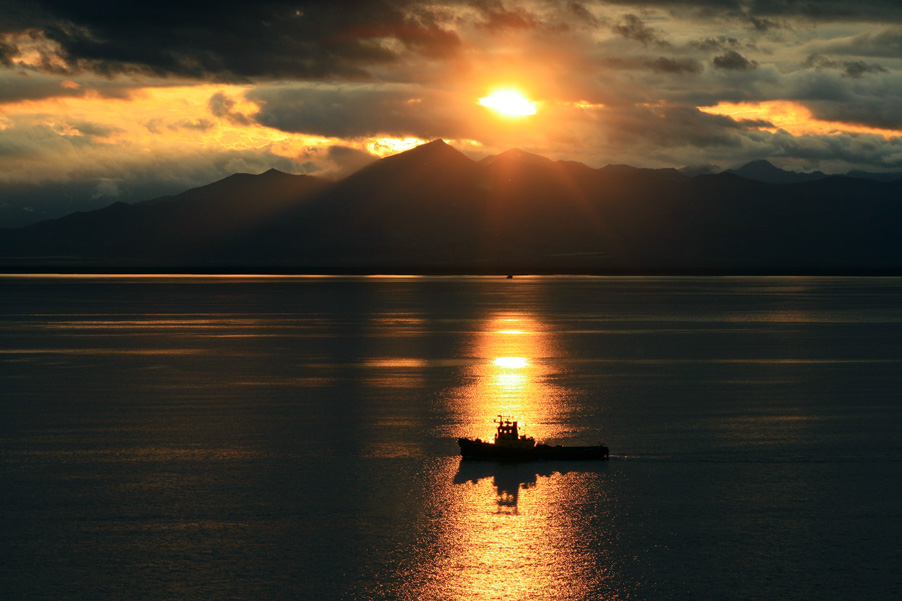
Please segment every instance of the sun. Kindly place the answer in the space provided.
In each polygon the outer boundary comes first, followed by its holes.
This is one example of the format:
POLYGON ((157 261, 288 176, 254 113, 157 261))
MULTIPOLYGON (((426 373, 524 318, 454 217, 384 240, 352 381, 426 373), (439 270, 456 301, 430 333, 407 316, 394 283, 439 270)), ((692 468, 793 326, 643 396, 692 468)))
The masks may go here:
POLYGON ((537 110, 537 103, 529 100, 521 93, 514 89, 502 89, 495 91, 489 95, 478 100, 478 104, 486 107, 505 117, 518 118, 536 114, 537 110))

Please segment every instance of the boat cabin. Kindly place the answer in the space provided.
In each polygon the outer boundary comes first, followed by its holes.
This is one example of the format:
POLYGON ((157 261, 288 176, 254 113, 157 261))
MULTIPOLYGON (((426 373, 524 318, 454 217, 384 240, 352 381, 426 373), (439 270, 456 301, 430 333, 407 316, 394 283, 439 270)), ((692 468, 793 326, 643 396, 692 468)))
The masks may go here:
POLYGON ((504 418, 499 415, 495 421, 497 428, 494 441, 496 445, 508 447, 527 448, 532 448, 535 444, 534 439, 523 435, 519 435, 518 428, 518 422, 514 420, 504 418))

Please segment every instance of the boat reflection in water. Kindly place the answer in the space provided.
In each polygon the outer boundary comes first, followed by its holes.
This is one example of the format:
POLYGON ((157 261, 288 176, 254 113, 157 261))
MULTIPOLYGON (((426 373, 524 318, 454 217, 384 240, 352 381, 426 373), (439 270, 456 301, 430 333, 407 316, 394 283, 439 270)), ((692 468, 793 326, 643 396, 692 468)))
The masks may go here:
POLYGON ((552 599, 563 601, 590 599, 616 599, 622 590, 610 523, 608 489, 610 465, 606 462, 536 462, 516 463, 455 460, 445 472, 446 481, 435 488, 435 506, 442 505, 429 522, 430 553, 427 561, 422 561, 407 574, 411 577, 398 598, 407 599, 477 600, 552 599))
POLYGON ((564 475, 570 472, 594 472, 587 464, 566 462, 540 463, 484 462, 462 461, 453 480, 454 485, 469 483, 474 485, 485 479, 491 479, 496 493, 496 502, 499 513, 516 513, 521 489, 525 491, 536 487, 539 477, 548 478, 557 474, 564 475))

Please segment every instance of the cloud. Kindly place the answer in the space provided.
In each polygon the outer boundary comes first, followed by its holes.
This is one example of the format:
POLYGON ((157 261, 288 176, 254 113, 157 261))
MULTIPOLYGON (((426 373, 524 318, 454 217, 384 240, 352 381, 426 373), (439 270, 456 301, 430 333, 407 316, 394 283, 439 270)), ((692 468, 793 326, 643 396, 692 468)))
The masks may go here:
POLYGON ((880 65, 863 63, 863 61, 844 61, 843 64, 844 75, 853 78, 860 78, 863 74, 881 73, 885 73, 889 71, 880 65))
POLYGON ((118 127, 85 121, 73 120, 68 125, 71 129, 81 135, 90 136, 96 138, 105 138, 123 131, 118 127))
POLYGON ((902 58, 902 27, 892 27, 876 32, 868 31, 849 37, 820 43, 821 52, 840 55, 864 57, 874 57, 896 59, 902 58))
POLYGON ((897 96, 889 98, 866 98, 861 102, 840 103, 827 101, 810 101, 806 103, 816 118, 827 121, 848 123, 889 130, 898 130, 902 134, 902 103, 897 96))
POLYGON ((537 26, 537 19, 527 11, 521 8, 511 9, 506 7, 498 0, 480 0, 474 3, 482 18, 481 26, 491 30, 506 29, 528 29, 537 26))
POLYGON ((750 71, 756 69, 758 65, 756 61, 747 59, 736 51, 730 50, 721 55, 717 56, 712 61, 715 67, 721 69, 737 71, 750 71))
MULTIPOLYGON (((101 0, 87 3, 75 0, 13 0, 0 7, 0 64, 9 66, 25 45, 43 48, 44 57, 31 65, 44 71, 74 74, 91 71, 111 77, 120 74, 186 77, 227 82, 277 80, 373 80, 385 78, 384 67, 416 59, 452 60, 466 48, 460 33, 468 27, 480 27, 490 31, 541 31, 548 28, 607 28, 617 36, 648 46, 666 46, 672 42, 668 31, 646 23, 652 11, 675 15, 708 15, 722 25, 732 18, 763 32, 778 26, 781 19, 801 19, 812 22, 902 23, 902 5, 895 0, 845 1, 697 0, 641 0, 593 4, 590 11, 584 3, 503 2, 496 0, 426 4, 412 0, 372 0, 313 1, 265 0, 249 3, 236 0, 185 2, 164 0, 154 3, 101 0), (608 7, 620 5, 631 12, 612 11, 608 7), (17 37, 3 39, 4 32, 17 37)), ((863 34, 874 52, 899 56, 898 32, 863 34)), ((737 50, 721 32, 720 51, 737 50)), ((699 44, 718 42, 714 35, 699 44)))
POLYGON ((214 116, 226 119, 239 125, 250 125, 253 121, 247 116, 236 109, 237 102, 220 91, 209 98, 208 104, 210 111, 214 116))
POLYGON ((569 14, 570 17, 578 23, 590 27, 599 27, 603 22, 590 11, 580 2, 571 1, 566 4, 566 10, 569 14))
POLYGON ((668 46, 669 44, 662 36, 660 32, 648 26, 637 16, 633 14, 626 14, 619 19, 612 27, 612 31, 621 36, 629 40, 637 41, 645 46, 651 45, 668 46))
POLYGON ((779 0, 608 0, 609 4, 622 5, 647 9, 654 8, 676 12, 687 12, 696 16, 709 16, 713 15, 732 16, 748 20, 758 29, 765 30, 779 25, 772 19, 793 18, 802 18, 817 22, 845 21, 875 23, 902 22, 902 6, 895 0, 862 0, 854 3, 843 0, 779 0))
POLYGON ((671 73, 694 74, 703 72, 703 66, 696 60, 689 58, 677 58, 659 57, 648 63, 648 65, 653 71, 663 73, 671 73))
POLYGON ((401 137, 414 135, 426 139, 445 137, 465 137, 476 132, 461 117, 458 111, 450 110, 448 98, 442 93, 414 86, 387 86, 357 85, 317 86, 300 85, 261 87, 247 93, 247 100, 259 105, 260 109, 254 118, 259 124, 283 131, 339 138, 353 138, 378 135, 401 137))
POLYGON ((357 149, 339 145, 329 146, 327 153, 327 157, 335 166, 334 170, 330 174, 336 177, 342 177, 360 169, 376 159, 370 154, 357 149))
POLYGON ((887 130, 896 130, 902 136, 902 71, 875 71, 857 78, 846 73, 849 66, 839 61, 834 68, 809 70, 802 70, 784 79, 782 97, 800 101, 811 110, 816 117, 823 120, 849 123, 887 130))
POLYGON ((325 156, 305 167, 293 157, 281 156, 268 149, 233 150, 225 148, 213 149, 177 150, 147 154, 124 152, 120 147, 94 144, 89 137, 62 136, 47 127, 38 131, 17 128, 4 130, 0 140, 0 198, 5 206, 0 206, 0 227, 18 227, 73 212, 100 208, 114 201, 137 202, 177 193, 216 181, 234 173, 261 173, 271 168, 291 173, 315 172, 328 174, 337 171, 345 161, 337 161, 325 156))
POLYGON ((11 44, 0 41, 0 65, 7 67, 11 67, 13 65, 12 58, 18 55, 18 49, 11 44))
POLYGON ((714 148, 737 148, 741 143, 737 133, 742 130, 742 125, 729 118, 707 114, 693 108, 662 106, 660 107, 632 107, 618 110, 608 129, 613 140, 623 142, 634 140, 633 146, 646 146, 662 148, 682 148, 689 147, 709 149, 714 148))
POLYGON ((656 58, 645 57, 623 58, 613 58, 605 60, 604 64, 608 67, 623 70, 648 70, 656 73, 675 74, 700 74, 704 69, 703 65, 695 59, 689 58, 674 58, 661 56, 656 58))
POLYGON ((717 51, 721 52, 738 48, 741 44, 736 38, 725 36, 719 36, 715 37, 711 37, 701 40, 694 40, 689 43, 690 46, 706 52, 713 52, 717 51))
POLYGON ((902 4, 896 1, 691 0, 460 0, 426 3, 415 0, 306 0, 113 2, 109 0, 6 0, 0 8, 0 184, 45 181, 90 182, 86 198, 114 182, 122 199, 135 199, 155 181, 202 184, 234 171, 278 168, 294 172, 347 173, 384 152, 421 140, 444 138, 478 155, 520 146, 551 157, 578 160, 600 167, 606 161, 652 166, 740 162, 773 154, 793 163, 835 168, 893 166, 900 154, 895 132, 902 130, 902 4), (697 109, 741 102, 759 106, 772 102, 810 109, 812 118, 829 122, 820 129, 784 131, 765 115, 730 118, 697 109), (503 85, 517 86, 540 105, 536 117, 506 122, 475 103, 476 99, 503 85))
MULTIPOLYGON (((404 4, 386 1, 302 2, 271 0, 249 3, 230 0, 219 2, 178 2, 163 0, 150 6, 142 2, 37 2, 33 10, 20 13, 16 23, 57 51, 62 70, 71 73, 91 71, 109 76, 127 74, 188 77, 221 81, 242 81, 279 78, 316 79, 334 77, 370 79, 369 66, 398 61, 406 52, 433 58, 451 56, 460 45, 455 33, 429 21, 427 12, 408 11, 404 4)), ((8 62, 17 50, 5 44, 1 59, 8 62)), ((0 8, 0 24, 4 15, 0 8)))
POLYGON ((842 70, 844 76, 857 79, 866 74, 887 73, 888 69, 877 64, 869 64, 859 60, 853 61, 837 61, 818 54, 812 54, 806 60, 804 64, 809 67, 813 67, 819 69, 831 69, 842 70))

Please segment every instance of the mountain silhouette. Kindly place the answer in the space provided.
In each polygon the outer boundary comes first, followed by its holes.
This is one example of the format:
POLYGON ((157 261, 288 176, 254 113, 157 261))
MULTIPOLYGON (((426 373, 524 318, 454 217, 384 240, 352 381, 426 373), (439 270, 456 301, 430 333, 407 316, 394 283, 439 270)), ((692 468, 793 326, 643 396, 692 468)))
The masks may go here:
MULTIPOLYGON (((321 272, 530 273, 902 273, 902 243, 897 234, 902 223, 902 181, 885 181, 829 175, 792 183, 769 183, 731 172, 690 176, 673 169, 643 169, 619 165, 596 169, 574 162, 552 160, 516 149, 476 162, 439 140, 372 163, 337 183, 272 171, 259 175, 237 175, 182 194, 133 205, 117 204, 20 229, 0 232, 0 263, 10 270, 36 266, 105 266, 109 268, 248 269, 321 272)), ((758 165, 759 173, 773 173, 774 166, 758 165)))

